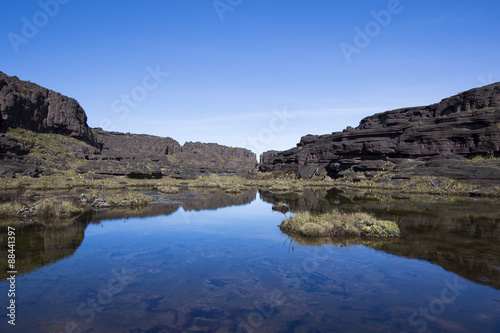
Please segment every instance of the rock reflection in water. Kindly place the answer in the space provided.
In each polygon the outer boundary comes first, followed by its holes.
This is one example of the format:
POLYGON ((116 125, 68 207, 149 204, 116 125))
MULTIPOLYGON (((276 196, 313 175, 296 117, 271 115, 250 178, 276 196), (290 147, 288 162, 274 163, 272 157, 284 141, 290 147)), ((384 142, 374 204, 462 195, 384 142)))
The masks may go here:
MULTIPOLYGON (((39 268, 56 262, 73 254, 81 244, 84 238, 84 231, 89 223, 99 223, 105 220, 123 219, 125 221, 130 218, 141 217, 148 217, 174 214, 182 204, 185 211, 213 210, 224 207, 248 204, 256 198, 256 189, 251 189, 239 194, 230 194, 217 190, 209 190, 191 191, 185 188, 180 194, 173 196, 158 195, 168 199, 169 204, 164 204, 126 209, 112 209, 99 211, 91 210, 86 212, 77 218, 46 219, 42 218, 33 218, 21 220, 11 218, 1 220, 0 229, 0 257, 7 258, 7 227, 12 226, 16 228, 16 269, 19 274, 24 274, 39 268)), ((7 260, 2 260, 0 278, 7 277, 8 266, 7 260)))
MULTIPOLYGON (((16 220, 11 219, 9 220, 4 220, 0 226, 0 256, 7 259, 7 226, 15 226, 16 230, 16 269, 19 274, 25 274, 37 268, 56 262, 61 259, 72 255, 82 242, 84 238, 85 223, 80 223, 74 219, 70 219, 54 221, 49 221, 41 219, 33 220, 28 223, 21 224, 16 220)), ((0 278, 4 278, 8 276, 6 272, 10 270, 7 266, 7 260, 2 260, 0 278)))
POLYGON ((500 218, 499 201, 492 199, 484 199, 456 198, 452 200, 442 197, 424 196, 376 195, 372 193, 359 191, 353 192, 334 190, 320 190, 308 189, 302 193, 274 193, 267 191, 260 191, 262 199, 273 204, 286 203, 292 211, 304 211, 325 212, 337 209, 348 211, 362 211, 372 213, 378 217, 398 222, 403 238, 386 242, 358 240, 336 240, 293 238, 297 243, 305 245, 320 245, 324 243, 332 243, 352 242, 392 254, 409 258, 426 260, 472 281, 500 289, 500 218))
MULTIPOLYGON (((75 244, 78 250, 58 262, 19 277, 19 312, 25 319, 16 327, 24 332, 60 332, 71 322, 81 332, 234 332, 248 327, 255 332, 324 332, 333 330, 358 332, 373 331, 387 332, 413 331, 408 319, 413 313, 440 295, 446 280, 455 281, 468 289, 452 304, 446 304, 446 309, 436 321, 428 322, 429 331, 487 332, 498 326, 498 290, 467 281, 422 260, 407 260, 403 251, 411 248, 398 240, 360 239, 335 240, 327 239, 290 238, 282 234, 277 226, 284 215, 272 210, 272 205, 255 199, 255 191, 234 195, 212 190, 196 192, 186 189, 176 197, 166 197, 161 200, 178 203, 127 210, 109 210, 88 213, 79 220, 60 226, 66 241, 55 241, 56 247, 71 244, 72 234, 85 239, 75 244), (116 284, 117 272, 126 277, 127 285, 116 284), (215 211, 206 210, 235 204, 240 206, 215 211), (189 224, 183 220, 183 211, 198 210, 189 213, 189 224), (108 291, 113 294, 111 299, 101 297, 108 291)), ((304 196, 282 195, 275 198, 296 210, 294 199, 311 207, 318 201, 321 210, 333 208, 371 210, 380 215, 397 214, 392 202, 417 205, 420 201, 389 198, 387 202, 357 194, 305 191, 304 196)), ((466 226, 450 222, 433 210, 420 208, 402 221, 421 243, 428 238, 434 247, 433 229, 447 238, 446 230, 468 230, 466 226), (445 222, 432 224, 433 219, 445 222)), ((495 238, 487 231, 476 235, 477 241, 487 247, 495 238)), ((467 231, 464 236, 459 233, 458 240, 471 238, 467 231)), ((44 235, 47 244, 57 237, 44 235)), ((6 330, 7 324, 2 322, 0 331, 6 330)), ((50 247, 40 248, 40 256, 50 247)))

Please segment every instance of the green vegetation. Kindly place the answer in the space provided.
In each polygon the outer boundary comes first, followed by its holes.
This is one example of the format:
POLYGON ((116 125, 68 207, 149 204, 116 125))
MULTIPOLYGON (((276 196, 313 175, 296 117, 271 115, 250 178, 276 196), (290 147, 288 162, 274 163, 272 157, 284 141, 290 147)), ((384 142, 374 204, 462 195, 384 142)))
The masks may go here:
MULTIPOLYGON (((500 196, 500 190, 458 181, 454 179, 444 177, 414 176, 409 175, 407 179, 392 179, 401 176, 391 171, 391 165, 387 165, 386 171, 380 171, 367 178, 364 173, 351 172, 344 178, 334 180, 325 175, 319 176, 309 180, 295 179, 295 174, 275 174, 255 172, 246 177, 213 174, 192 179, 177 179, 165 177, 160 179, 133 179, 122 176, 108 177, 88 172, 78 172, 79 163, 85 163, 85 160, 72 158, 72 165, 62 165, 65 163, 57 163, 57 157, 61 154, 71 154, 63 148, 75 144, 91 149, 93 148, 75 139, 65 137, 65 141, 61 141, 59 135, 53 134, 35 134, 29 131, 17 129, 9 131, 9 135, 14 136, 26 146, 32 147, 30 154, 35 154, 39 150, 48 148, 34 148, 40 145, 37 140, 44 143, 40 146, 46 147, 50 146, 53 153, 47 154, 47 158, 53 158, 55 164, 61 165, 59 169, 53 169, 54 174, 34 178, 17 174, 15 178, 0 178, 0 186, 3 190, 22 189, 29 190, 24 196, 30 198, 38 193, 50 190, 74 190, 84 194, 84 190, 116 190, 152 189, 165 194, 177 194, 183 187, 198 188, 208 188, 219 189, 228 193, 241 193, 251 188, 258 188, 276 192, 303 192, 306 188, 323 187, 354 188, 405 193, 452 195, 466 195, 475 190, 491 190, 493 194, 500 196)), ((491 153, 484 157, 476 157, 471 161, 495 163, 500 159, 491 153)), ((110 169, 116 170, 124 167, 110 163, 103 171, 110 169)))
POLYGON ((355 189, 369 189, 379 191, 386 191, 411 194, 426 194, 449 195, 469 195, 470 192, 476 190, 491 190, 500 196, 500 191, 497 189, 463 182, 447 177, 417 176, 411 176, 407 179, 402 179, 396 182, 391 179, 393 175, 381 172, 370 179, 363 179, 354 181, 349 179, 341 179, 332 181, 332 186, 343 187, 347 187, 355 189))
POLYGON ((495 153, 493 151, 486 154, 487 155, 480 156, 476 156, 472 158, 468 159, 468 161, 473 162, 479 163, 490 162, 500 162, 500 157, 495 157, 495 153))
POLYGON ((76 215, 80 213, 81 209, 77 207, 72 201, 68 200, 63 200, 55 198, 48 198, 46 199, 41 199, 35 202, 32 206, 27 208, 31 208, 34 210, 32 212, 28 211, 29 216, 30 215, 44 216, 51 217, 68 217, 76 215))
MULTIPOLYGON (((291 176, 276 179, 264 174, 258 174, 252 177, 225 176, 213 174, 209 176, 201 176, 195 179, 185 180, 171 178, 153 179, 132 179, 124 177, 112 177, 100 179, 94 179, 87 174, 80 174, 70 170, 63 173, 35 178, 24 176, 18 176, 14 178, 0 178, 0 187, 4 190, 24 188, 28 191, 25 196, 29 197, 37 193, 50 190, 92 189, 103 190, 129 190, 145 188, 155 190, 167 194, 174 194, 179 192, 181 187, 220 189, 229 193, 240 193, 252 187, 264 189, 274 192, 303 192, 306 188, 323 187, 355 188, 404 193, 460 195, 469 195, 470 191, 487 188, 444 177, 412 176, 408 179, 395 182, 391 179, 392 175, 387 172, 380 172, 371 179, 365 179, 355 180, 347 178, 333 180, 327 177, 322 180, 317 179, 311 180, 295 179, 291 176)), ((500 193, 497 189, 492 188, 493 191, 500 193)))
POLYGON ((9 217, 16 216, 21 209, 24 208, 22 204, 16 201, 17 202, 4 202, 0 203, 0 216, 5 217, 9 217))
POLYGON ((148 204, 153 200, 151 196, 135 191, 127 191, 129 190, 121 191, 101 189, 95 190, 88 190, 80 194, 80 205, 83 207, 92 207, 96 209, 124 207, 133 207, 144 206, 148 204))
POLYGON ((76 215, 80 213, 81 209, 76 206, 74 202, 68 200, 53 198, 48 198, 44 199, 40 199, 32 203, 26 203, 22 204, 19 202, 8 202, 0 203, 0 216, 5 217, 23 216, 27 217, 32 216, 57 217, 68 217, 76 215))
MULTIPOLYGON (((36 149, 39 149, 43 147, 52 148, 56 148, 61 145, 68 146, 75 146, 85 148, 94 148, 89 145, 77 139, 67 136, 64 136, 59 134, 43 133, 38 133, 28 130, 21 128, 9 128, 6 133, 10 136, 17 140, 23 145, 27 148, 32 148, 37 145, 36 149)), ((63 153, 62 149, 60 152, 63 153)))
POLYGON ((396 237, 400 236, 400 230, 396 223, 388 221, 379 220, 369 214, 360 212, 352 213, 346 213, 334 210, 330 213, 319 215, 312 215, 308 212, 299 212, 293 217, 285 219, 279 226, 282 231, 303 236, 310 237, 346 236, 379 237, 396 237))
POLYGON ((158 185, 153 188, 155 189, 162 193, 167 194, 176 194, 180 192, 180 188, 176 186, 162 185, 158 185))
POLYGON ((28 189, 21 197, 21 201, 13 201, 0 203, 0 217, 29 217, 33 216, 50 217, 69 217, 81 214, 86 209, 97 209, 135 207, 148 205, 153 199, 151 196, 135 191, 129 191, 102 189, 87 189, 82 193, 78 195, 54 195, 47 192, 39 191, 35 191, 28 189))
POLYGON ((30 151, 29 155, 40 158, 46 161, 51 159, 56 161, 62 158, 68 158, 77 163, 74 152, 79 152, 86 151, 90 152, 95 150, 96 148, 78 139, 58 134, 44 133, 37 133, 20 128, 11 128, 5 133, 15 139, 20 143, 21 147, 30 151))

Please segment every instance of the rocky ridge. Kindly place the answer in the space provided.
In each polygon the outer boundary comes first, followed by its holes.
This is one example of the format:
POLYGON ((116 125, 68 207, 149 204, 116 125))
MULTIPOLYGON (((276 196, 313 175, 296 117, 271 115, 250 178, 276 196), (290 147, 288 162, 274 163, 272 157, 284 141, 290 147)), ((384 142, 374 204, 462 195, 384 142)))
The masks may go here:
POLYGON ((212 143, 188 142, 181 146, 176 140, 166 137, 104 131, 99 128, 90 128, 87 124, 87 116, 77 101, 30 82, 23 81, 0 72, 0 176, 14 177, 18 174, 29 176, 49 175, 55 172, 64 172, 70 170, 97 178, 111 176, 126 176, 132 178, 159 178, 166 176, 181 178, 190 178, 210 173, 244 175, 253 171, 257 164, 256 155, 246 149, 228 147, 212 143))
POLYGON ((55 133, 70 136, 81 140, 95 147, 99 147, 99 143, 93 132, 87 124, 87 117, 83 109, 75 99, 67 97, 57 92, 42 87, 36 84, 21 80, 14 76, 9 76, 4 73, 0 72, 0 129, 3 131, 9 127, 14 128, 19 127, 41 133, 55 133))
POLYGON ((302 138, 295 148, 281 152, 272 151, 264 153, 261 157, 260 171, 279 173, 295 173, 298 178, 326 177, 335 178, 347 178, 352 180, 373 179, 378 173, 391 171, 395 179, 418 175, 441 176, 464 180, 474 180, 486 182, 494 181, 500 184, 500 163, 495 162, 500 155, 500 82, 487 86, 467 91, 428 106, 405 108, 380 113, 364 118, 356 128, 349 127, 343 131, 325 135, 307 135, 302 138), (468 159, 485 156, 484 163, 472 162, 468 159))
POLYGON ((164 176, 176 178, 193 178, 200 175, 205 175, 213 173, 220 174, 245 175, 252 172, 255 168, 257 163, 255 154, 246 149, 229 147, 211 143, 187 142, 182 146, 174 139, 141 134, 110 132, 95 127, 94 131, 103 146, 102 153, 89 156, 90 161, 83 166, 79 167, 78 171, 82 173, 90 172, 118 176, 126 175, 131 178, 160 178, 164 176))

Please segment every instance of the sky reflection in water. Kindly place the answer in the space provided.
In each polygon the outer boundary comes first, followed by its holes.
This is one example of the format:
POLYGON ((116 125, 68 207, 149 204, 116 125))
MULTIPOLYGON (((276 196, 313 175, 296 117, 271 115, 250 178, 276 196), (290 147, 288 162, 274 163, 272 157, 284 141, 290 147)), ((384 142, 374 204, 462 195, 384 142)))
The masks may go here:
MULTIPOLYGON (((500 327, 500 290, 474 283, 431 263, 389 254, 362 246, 302 246, 282 233, 277 226, 283 218, 283 214, 272 211, 269 203, 257 199, 246 205, 199 211, 185 211, 181 208, 171 215, 109 220, 86 226, 84 241, 71 256, 18 277, 18 317, 15 332, 183 332, 189 331, 240 332, 417 332, 427 328, 429 332, 496 332, 500 327)), ((1 331, 12 330, 4 319, 0 326, 1 331)), ((7 282, 0 282, 1 290, 7 290, 7 282)))

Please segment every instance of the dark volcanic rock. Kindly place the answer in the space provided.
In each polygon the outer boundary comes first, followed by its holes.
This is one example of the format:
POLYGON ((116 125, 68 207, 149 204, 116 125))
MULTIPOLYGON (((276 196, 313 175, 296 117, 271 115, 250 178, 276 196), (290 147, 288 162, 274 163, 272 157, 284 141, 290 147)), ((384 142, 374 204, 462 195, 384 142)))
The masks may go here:
POLYGON ((91 173, 86 177, 117 176, 148 179, 169 176, 179 178, 190 178, 212 173, 246 175, 254 170, 257 164, 255 154, 245 149, 228 147, 210 143, 189 142, 182 146, 172 138, 105 131, 99 128, 93 129, 88 127, 86 114, 77 101, 32 83, 20 80, 0 72, 0 176, 13 177, 18 174, 36 177, 41 173, 45 175, 57 170, 61 171, 74 170, 80 173, 91 173), (51 134, 42 138, 38 133, 51 134), (64 136, 70 136, 77 139, 72 141, 64 136))
POLYGON ((188 142, 182 146, 176 141, 170 138, 139 134, 108 132, 96 127, 94 131, 99 139, 103 144, 102 154, 88 157, 93 161, 79 168, 82 173, 90 171, 107 175, 124 176, 131 178, 160 178, 164 176, 179 178, 194 178, 200 175, 205 175, 213 173, 224 174, 246 175, 255 169, 257 162, 255 154, 246 149, 228 147, 212 143, 188 142))
POLYGON ((25 168, 19 166, 13 165, 0 165, 0 176, 7 178, 15 178, 16 173, 21 173, 25 171, 25 168))
POLYGON ((0 72, 0 129, 4 130, 9 127, 15 128, 19 127, 41 133, 55 133, 67 135, 78 138, 98 148, 99 144, 91 129, 87 126, 87 118, 85 112, 75 99, 64 96, 59 93, 52 91, 30 82, 19 80, 16 76, 12 77, 0 72))
POLYGON ((6 135, 2 133, 1 135, 0 133, 0 157, 2 157, 10 154, 17 155, 23 155, 28 154, 29 150, 28 150, 21 146, 17 140, 6 135))
POLYGON ((224 146, 213 143, 187 142, 181 147, 180 153, 174 155, 184 164, 190 164, 206 166, 212 166, 229 170, 248 172, 253 170, 257 164, 256 155, 249 150, 241 148, 236 148, 224 146))
POLYGON ((180 144, 174 139, 167 137, 162 137, 147 135, 141 135, 128 133, 112 132, 105 131, 100 128, 94 128, 93 130, 100 142, 102 142, 103 146, 102 152, 110 157, 116 156, 119 157, 144 156, 161 156, 174 154, 180 151, 180 144))
MULTIPOLYGON (((362 120, 357 128, 349 128, 344 131, 322 136, 308 135, 304 136, 295 148, 282 152, 267 152, 262 155, 259 170, 266 172, 279 170, 288 173, 296 173, 298 178, 307 178, 327 175, 333 178, 338 178, 349 172, 364 172, 369 179, 376 172, 390 170, 403 163, 434 160, 432 165, 413 165, 417 173, 428 174, 441 174, 456 178, 466 178, 461 176, 470 176, 470 172, 459 167, 464 157, 470 158, 477 156, 500 156, 500 83, 490 85, 461 93, 430 106, 399 109, 373 115, 362 120), (445 163, 442 156, 451 156, 445 163)), ((500 181, 500 170, 494 167, 483 171, 484 175, 494 172, 488 177, 500 181)), ((471 170, 475 167, 468 165, 471 170)))

